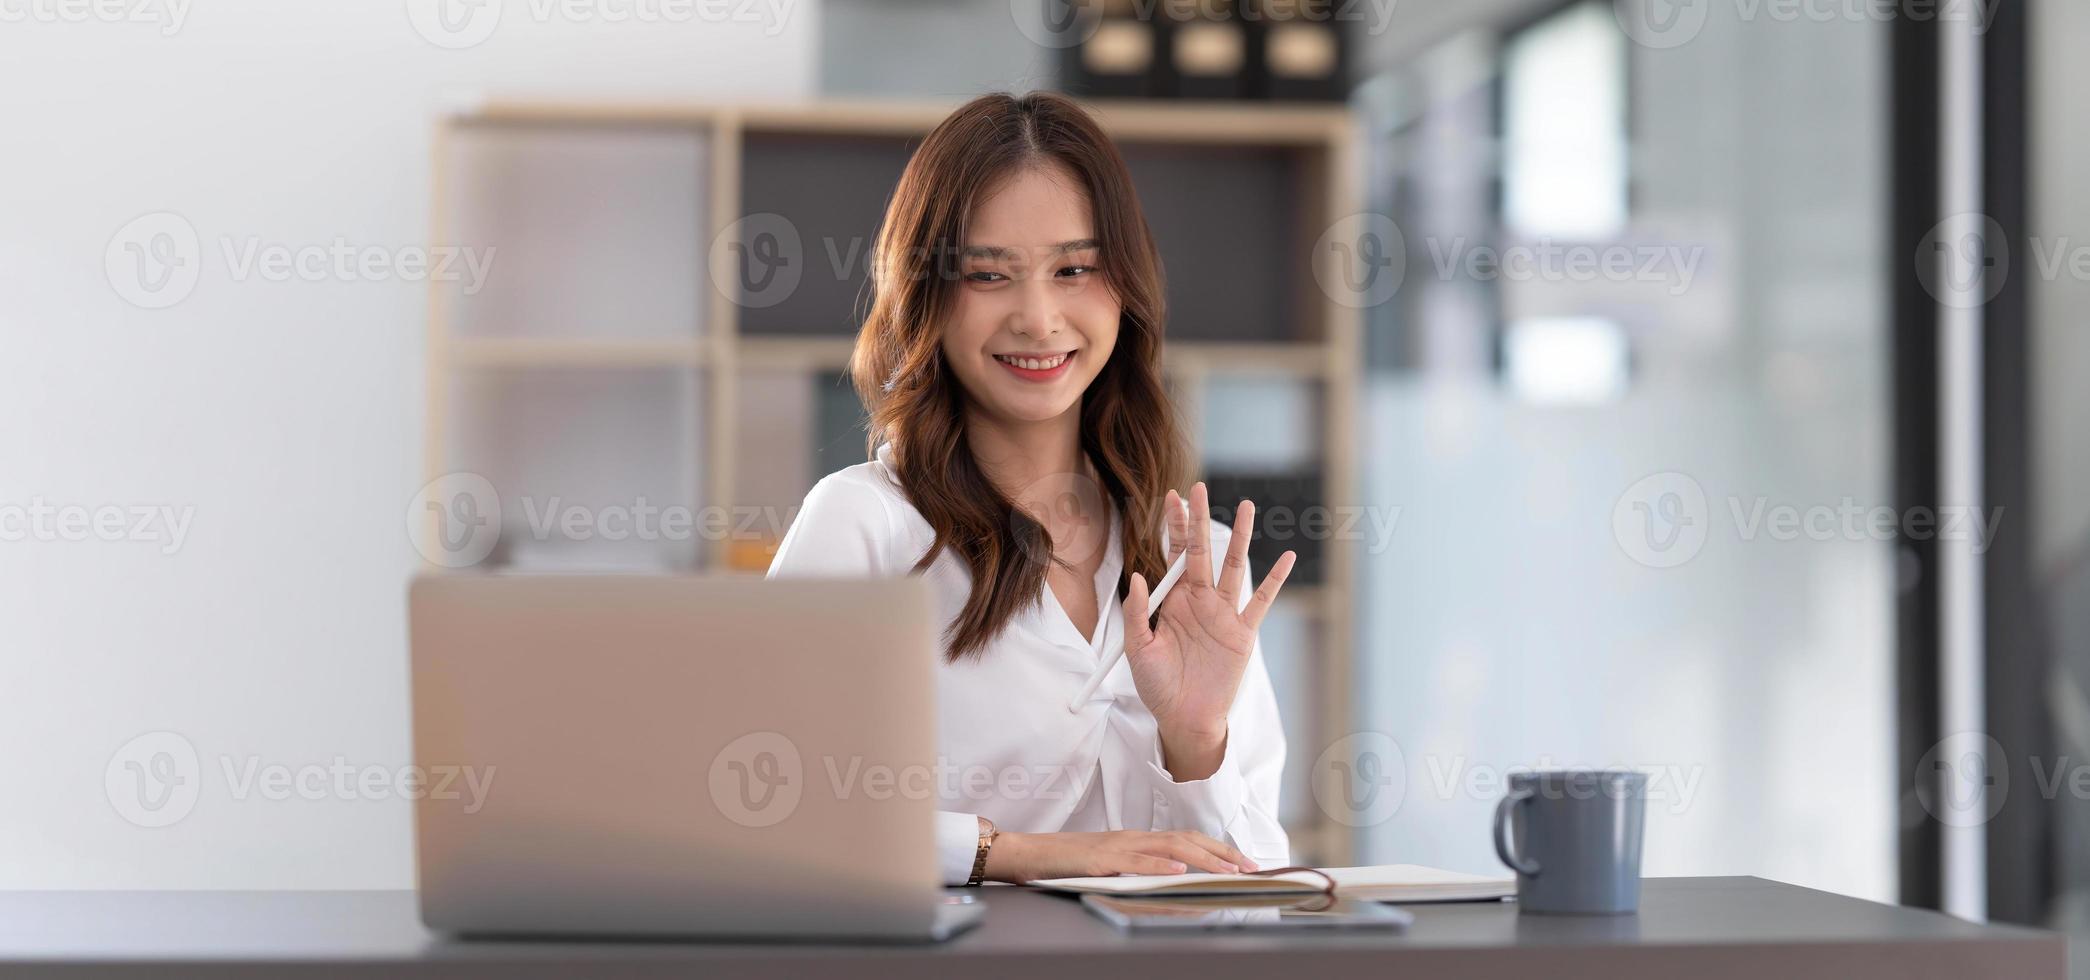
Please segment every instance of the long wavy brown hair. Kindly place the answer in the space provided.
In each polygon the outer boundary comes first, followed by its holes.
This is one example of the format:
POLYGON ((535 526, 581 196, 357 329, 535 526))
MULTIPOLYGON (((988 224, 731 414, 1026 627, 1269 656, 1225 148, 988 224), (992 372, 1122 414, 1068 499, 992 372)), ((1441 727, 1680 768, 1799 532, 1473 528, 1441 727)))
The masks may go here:
POLYGON ((943 328, 953 308, 970 214, 1004 179, 1029 167, 1062 167, 1086 192, 1099 245, 1099 272, 1122 308, 1116 347, 1080 401, 1080 438, 1108 498, 1119 508, 1123 565, 1116 588, 1122 599, 1132 571, 1155 583, 1166 572, 1160 532, 1161 500, 1184 473, 1186 455, 1159 368, 1165 314, 1161 265, 1127 169, 1111 140, 1080 106, 1059 94, 993 94, 973 99, 935 126, 912 155, 889 203, 873 248, 870 307, 853 352, 849 373, 870 415, 868 447, 888 446, 902 489, 935 532, 934 544, 913 568, 921 573, 947 548, 964 560, 973 581, 966 605, 945 634, 948 661, 978 655, 1020 609, 1041 600, 1049 562, 1056 562, 1047 529, 989 481, 967 444, 962 417, 966 397, 940 350, 943 328))

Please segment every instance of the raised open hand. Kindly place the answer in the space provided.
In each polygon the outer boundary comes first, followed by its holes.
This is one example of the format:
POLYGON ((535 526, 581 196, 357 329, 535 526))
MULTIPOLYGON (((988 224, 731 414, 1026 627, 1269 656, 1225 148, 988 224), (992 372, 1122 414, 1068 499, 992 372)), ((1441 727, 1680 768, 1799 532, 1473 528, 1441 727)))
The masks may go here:
POLYGON ((1184 574, 1149 625, 1149 584, 1134 572, 1123 604, 1125 649, 1138 693, 1157 721, 1170 771, 1179 780, 1205 778, 1223 753, 1228 715, 1254 647, 1256 632, 1297 560, 1294 551, 1285 551, 1243 606, 1241 593, 1247 579, 1247 548, 1254 524, 1254 503, 1241 501, 1223 565, 1214 574, 1207 488, 1201 481, 1193 487, 1187 516, 1172 490, 1167 504, 1172 541, 1183 541, 1188 553, 1184 574))

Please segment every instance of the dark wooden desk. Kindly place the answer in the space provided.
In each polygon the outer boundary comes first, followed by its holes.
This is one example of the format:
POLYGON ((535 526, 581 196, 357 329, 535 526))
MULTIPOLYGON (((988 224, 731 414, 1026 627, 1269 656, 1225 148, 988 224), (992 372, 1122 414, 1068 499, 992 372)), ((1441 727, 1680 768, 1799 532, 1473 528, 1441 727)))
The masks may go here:
POLYGON ((1638 916, 1611 918, 1520 917, 1513 903, 1411 906, 1418 920, 1406 934, 1125 936, 1090 916, 1069 898, 1017 888, 988 888, 989 913, 982 927, 941 946, 775 945, 664 942, 610 943, 471 941, 431 935, 419 926, 411 892, 0 892, 0 977, 355 977, 508 978, 805 977, 809 978, 944 977, 984 980, 1101 980, 1112 977, 1283 980, 1416 977, 1539 980, 1654 978, 1895 978, 2061 978, 2065 970, 2062 936, 2023 928, 1975 925, 1934 913, 1881 905, 1753 878, 1649 879, 1638 916))

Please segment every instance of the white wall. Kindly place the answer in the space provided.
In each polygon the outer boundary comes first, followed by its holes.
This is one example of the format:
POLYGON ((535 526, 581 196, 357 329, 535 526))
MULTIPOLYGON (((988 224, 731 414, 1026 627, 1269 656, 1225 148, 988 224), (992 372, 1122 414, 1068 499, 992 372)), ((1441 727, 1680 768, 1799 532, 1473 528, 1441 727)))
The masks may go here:
MULTIPOLYGON (((756 23, 603 23, 632 4, 580 5, 589 23, 511 1, 484 42, 452 51, 423 39, 400 0, 323 3, 224 0, 188 7, 182 26, 103 21, 0 23, 0 497, 0 553, 0 887, 404 887, 413 880, 408 807, 397 800, 271 798, 256 786, 241 800, 226 772, 340 765, 388 771, 408 764, 403 588, 417 561, 405 533, 405 509, 419 483, 424 286, 403 281, 235 282, 221 244, 415 246, 427 236, 430 120, 457 94, 753 100, 800 98, 814 91, 818 0, 780 0, 756 23), (142 310, 113 290, 103 252, 127 221, 155 211, 178 211, 198 233, 199 282, 181 303, 142 310), (38 497, 51 506, 194 508, 181 548, 163 555, 164 542, 67 540, 57 527, 24 536, 19 517, 38 497), (132 823, 172 810, 140 810, 125 760, 149 763, 163 744, 118 751, 137 735, 174 731, 198 756, 174 771, 199 793, 185 819, 154 829, 132 823)), ((7 15, 57 5, 6 4, 7 15)))

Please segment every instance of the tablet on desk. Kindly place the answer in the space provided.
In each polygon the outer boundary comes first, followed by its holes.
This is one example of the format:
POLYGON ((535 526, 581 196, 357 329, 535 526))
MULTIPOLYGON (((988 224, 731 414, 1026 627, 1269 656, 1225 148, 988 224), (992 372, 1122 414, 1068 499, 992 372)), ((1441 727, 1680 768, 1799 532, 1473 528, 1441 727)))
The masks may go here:
POLYGON ((1226 895, 1161 898, 1122 897, 1102 894, 1082 895, 1083 906, 1123 931, 1333 928, 1401 929, 1413 923, 1413 915, 1403 910, 1366 901, 1332 898, 1322 894, 1274 896, 1226 895))

